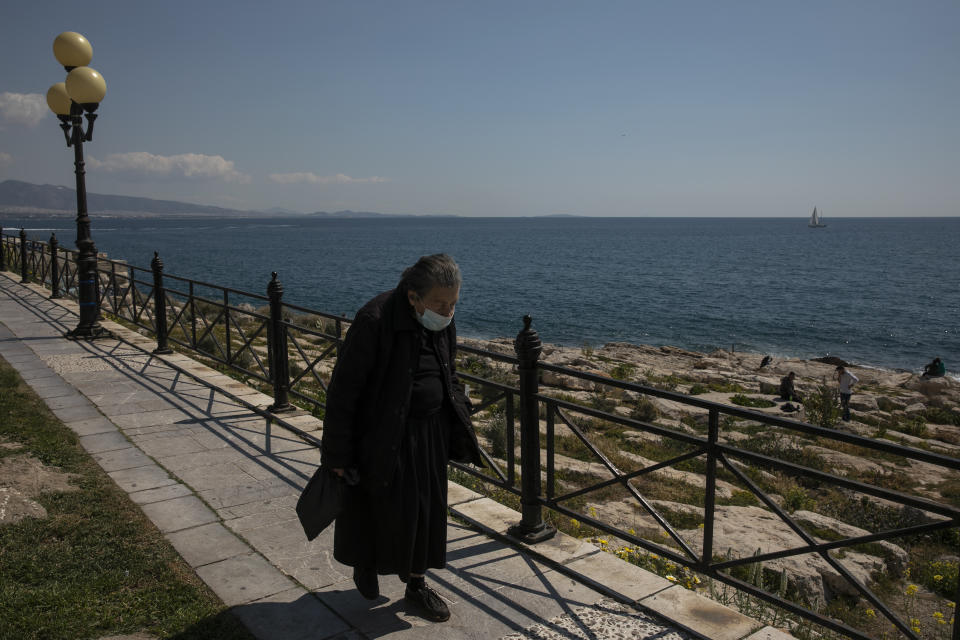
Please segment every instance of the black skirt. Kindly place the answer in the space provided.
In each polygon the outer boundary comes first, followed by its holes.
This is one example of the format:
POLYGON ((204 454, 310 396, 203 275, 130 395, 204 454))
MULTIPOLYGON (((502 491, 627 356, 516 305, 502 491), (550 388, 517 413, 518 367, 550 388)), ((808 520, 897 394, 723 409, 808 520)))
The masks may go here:
POLYGON ((450 423, 453 414, 445 408, 431 416, 407 421, 398 457, 396 472, 388 490, 382 495, 373 496, 358 486, 349 490, 342 514, 336 520, 334 538, 334 556, 337 561, 348 566, 372 567, 381 575, 395 574, 406 580, 411 573, 421 574, 427 569, 445 567, 447 516, 447 473, 450 423))

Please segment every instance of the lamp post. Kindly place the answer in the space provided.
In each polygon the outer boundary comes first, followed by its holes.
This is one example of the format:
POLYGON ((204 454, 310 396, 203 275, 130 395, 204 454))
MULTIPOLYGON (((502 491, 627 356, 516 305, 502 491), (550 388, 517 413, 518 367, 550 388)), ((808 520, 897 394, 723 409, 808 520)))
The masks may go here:
POLYGON ((77 203, 77 234, 76 245, 79 251, 77 268, 79 308, 80 319, 76 327, 66 334, 72 338, 95 338, 110 335, 100 324, 99 293, 97 269, 97 253, 90 231, 90 222, 87 211, 83 142, 92 140, 94 122, 97 116, 95 112, 106 93, 106 85, 102 76, 87 65, 92 58, 92 46, 80 33, 64 32, 57 36, 53 44, 54 55, 67 71, 66 81, 53 84, 47 92, 47 104, 60 120, 67 146, 74 148, 77 203), (84 113, 87 121, 86 131, 83 126, 84 113))

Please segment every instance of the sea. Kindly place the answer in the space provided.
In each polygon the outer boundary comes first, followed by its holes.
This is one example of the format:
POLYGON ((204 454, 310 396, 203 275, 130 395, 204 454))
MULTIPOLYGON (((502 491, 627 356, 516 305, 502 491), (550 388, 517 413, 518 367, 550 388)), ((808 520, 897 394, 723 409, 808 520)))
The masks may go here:
MULTIPOLYGON (((539 217, 494 218, 430 217, 330 218, 310 216, 257 218, 99 218, 93 215, 92 232, 98 251, 146 268, 157 251, 167 273, 264 295, 273 271, 283 285, 285 302, 350 318, 371 296, 395 286, 403 269, 422 255, 445 251, 460 263, 463 281, 456 317, 459 335, 483 339, 515 336, 529 313, 543 343, 598 347, 609 342, 675 346, 704 353, 719 348, 790 358, 835 356, 860 365, 918 371, 935 356, 943 359, 951 376, 960 373, 960 218, 831 218, 825 228, 808 228, 806 218, 681 218, 539 217)), ((73 222, 58 220, 54 226, 62 245, 73 246, 73 222)), ((47 240, 51 232, 35 219, 24 221, 32 238, 47 240)), ((6 232, 22 223, 5 219, 6 232)))

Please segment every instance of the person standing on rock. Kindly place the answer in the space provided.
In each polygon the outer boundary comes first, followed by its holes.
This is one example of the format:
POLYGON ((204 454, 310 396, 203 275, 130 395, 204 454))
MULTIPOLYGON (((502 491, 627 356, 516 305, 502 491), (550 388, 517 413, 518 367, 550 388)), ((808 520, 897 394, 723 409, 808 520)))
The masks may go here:
POLYGON ((322 444, 322 463, 339 475, 352 468, 359 470, 359 485, 346 488, 343 510, 335 522, 334 558, 353 569, 353 581, 363 597, 372 600, 379 596, 378 575, 397 574, 406 585, 405 598, 424 618, 440 622, 450 618, 449 608, 439 594, 424 582, 427 569, 445 567, 447 519, 447 465, 449 460, 484 465, 469 414, 469 401, 455 373, 456 332, 453 318, 462 280, 457 262, 443 253, 423 257, 404 271, 397 287, 373 298, 361 308, 347 332, 328 387, 322 444))
POLYGON ((842 421, 850 421, 850 410, 849 405, 852 394, 852 387, 860 381, 855 375, 846 370, 845 366, 838 366, 836 369, 842 412, 842 421))

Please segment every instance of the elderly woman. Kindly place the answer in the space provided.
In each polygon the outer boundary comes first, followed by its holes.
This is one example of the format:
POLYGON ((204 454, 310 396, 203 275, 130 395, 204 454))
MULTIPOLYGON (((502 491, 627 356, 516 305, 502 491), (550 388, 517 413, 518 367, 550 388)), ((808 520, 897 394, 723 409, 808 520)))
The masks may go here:
POLYGON ((350 468, 359 471, 359 484, 349 489, 334 531, 334 557, 340 562, 353 568, 354 583, 363 596, 372 600, 379 596, 378 575, 396 574, 407 584, 404 598, 426 618, 437 622, 449 619, 449 609, 436 591, 425 584, 426 569, 445 567, 447 512, 447 464, 450 459, 483 465, 469 413, 467 398, 455 374, 456 333, 453 318, 461 283, 460 268, 449 255, 426 255, 404 271, 396 289, 378 295, 360 309, 346 335, 329 385, 322 443, 323 464, 341 475, 350 468))

